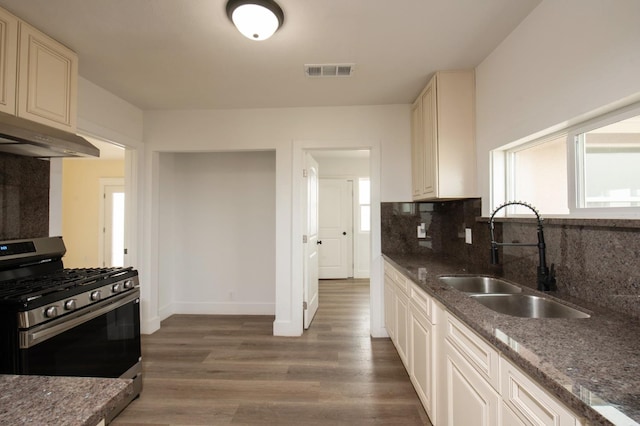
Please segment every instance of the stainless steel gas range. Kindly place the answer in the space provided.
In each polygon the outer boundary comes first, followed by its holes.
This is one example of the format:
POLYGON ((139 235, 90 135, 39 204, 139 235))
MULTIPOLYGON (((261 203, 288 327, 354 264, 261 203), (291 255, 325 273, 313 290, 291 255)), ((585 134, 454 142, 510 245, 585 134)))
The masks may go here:
POLYGON ((135 393, 120 409, 138 396, 142 388, 141 347, 140 342, 140 291, 137 271, 131 267, 117 268, 64 269, 62 259, 66 249, 61 237, 43 238, 0 242, 0 374, 12 374, 128 378, 134 380, 135 393))

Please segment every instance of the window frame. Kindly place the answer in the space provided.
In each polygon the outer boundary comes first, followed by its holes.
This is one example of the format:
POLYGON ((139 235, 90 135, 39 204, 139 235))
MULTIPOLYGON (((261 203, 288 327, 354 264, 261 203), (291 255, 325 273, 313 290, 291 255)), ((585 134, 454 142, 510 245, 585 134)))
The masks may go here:
MULTIPOLYGON (((547 214, 541 212, 545 217, 595 219, 609 218, 614 219, 640 219, 640 207, 583 207, 585 198, 585 189, 583 184, 584 170, 584 155, 579 155, 580 135, 602 127, 640 115, 640 101, 632 104, 564 128, 532 136, 526 140, 511 143, 490 152, 490 195, 492 210, 507 201, 516 200, 515 189, 515 157, 518 152, 562 137, 566 137, 567 161, 567 203, 569 210, 569 214, 547 214)), ((509 205, 500 216, 513 217, 529 217, 531 214, 515 214, 513 209, 509 205)))

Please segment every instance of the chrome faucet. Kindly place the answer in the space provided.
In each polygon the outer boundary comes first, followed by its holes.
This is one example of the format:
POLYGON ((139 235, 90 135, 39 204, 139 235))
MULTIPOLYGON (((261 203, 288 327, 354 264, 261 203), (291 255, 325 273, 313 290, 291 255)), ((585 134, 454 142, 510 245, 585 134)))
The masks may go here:
POLYGON ((539 264, 537 270, 537 289, 541 291, 549 291, 556 290, 556 283, 553 263, 550 270, 547 266, 546 261, 546 248, 544 239, 542 219, 537 209, 527 203, 519 201, 509 201, 497 207, 492 213, 489 222, 491 237, 491 264, 498 265, 498 246, 531 246, 538 247, 539 259, 539 264), (494 218, 497 212, 510 205, 518 205, 526 207, 533 211, 537 220, 537 229, 538 243, 500 243, 495 241, 494 230, 494 218))

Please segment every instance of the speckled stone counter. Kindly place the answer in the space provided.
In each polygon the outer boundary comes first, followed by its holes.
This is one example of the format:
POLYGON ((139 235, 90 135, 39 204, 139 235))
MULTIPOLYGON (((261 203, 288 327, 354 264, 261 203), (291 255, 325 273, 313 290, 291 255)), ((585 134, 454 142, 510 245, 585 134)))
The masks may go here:
MULTIPOLYGON (((417 283, 447 309, 497 348, 501 353, 590 424, 621 424, 628 425, 640 423, 640 320, 631 317, 620 315, 580 300, 563 300, 565 304, 575 305, 592 316, 585 319, 539 319, 515 317, 498 313, 485 307, 471 298, 466 294, 446 286, 437 277, 443 274, 467 274, 464 266, 455 260, 425 255, 396 255, 387 253, 383 257, 413 281, 417 283)), ((536 294, 535 290, 523 286, 523 293, 536 294)))
POLYGON ((16 426, 20 425, 85 426, 94 426, 104 418, 129 395, 133 392, 132 380, 96 378, 0 375, 0 424, 16 426))

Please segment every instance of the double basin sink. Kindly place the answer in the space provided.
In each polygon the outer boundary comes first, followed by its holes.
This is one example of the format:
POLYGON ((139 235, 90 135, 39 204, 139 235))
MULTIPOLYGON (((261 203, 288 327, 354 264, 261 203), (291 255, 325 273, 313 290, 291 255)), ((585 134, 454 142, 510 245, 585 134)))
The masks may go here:
POLYGON ((440 276, 439 279, 449 286, 462 292, 469 293, 469 296, 488 308, 500 313, 517 317, 532 318, 590 318, 589 314, 546 297, 527 294, 522 294, 522 289, 518 286, 497 278, 481 276, 467 275, 463 276, 440 276))

